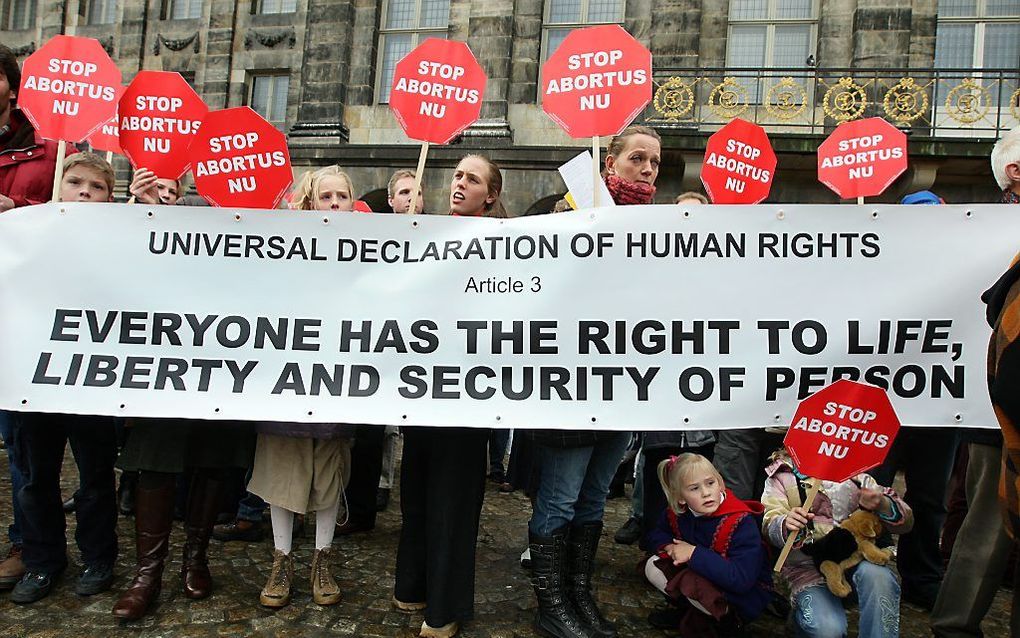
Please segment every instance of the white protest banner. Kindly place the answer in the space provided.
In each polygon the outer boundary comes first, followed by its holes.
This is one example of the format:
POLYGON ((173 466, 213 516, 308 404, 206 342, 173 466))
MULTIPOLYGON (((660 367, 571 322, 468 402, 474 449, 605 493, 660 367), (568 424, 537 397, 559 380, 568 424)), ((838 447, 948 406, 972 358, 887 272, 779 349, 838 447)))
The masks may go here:
POLYGON ((788 424, 799 400, 842 376, 886 387, 904 425, 995 426, 985 387, 985 354, 989 333, 979 296, 1008 265, 1020 241, 1020 219, 1010 207, 990 205, 922 207, 800 206, 713 207, 633 206, 504 220, 419 216, 358 215, 104 204, 54 204, 16 209, 0 217, 0 409, 138 416, 475 426, 629 429, 728 428, 788 424))

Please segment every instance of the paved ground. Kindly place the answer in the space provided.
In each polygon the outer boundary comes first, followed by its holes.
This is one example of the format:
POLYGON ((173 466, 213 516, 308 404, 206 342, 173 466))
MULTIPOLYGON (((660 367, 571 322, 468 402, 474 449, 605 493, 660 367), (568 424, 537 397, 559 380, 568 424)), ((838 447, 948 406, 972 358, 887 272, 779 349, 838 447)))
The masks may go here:
MULTIPOLYGON (((253 544, 212 542, 211 565, 216 585, 214 596, 204 601, 188 601, 178 591, 182 531, 176 523, 173 539, 175 551, 164 580, 163 592, 153 614, 137 623, 122 624, 109 613, 119 590, 129 582, 133 563, 133 518, 120 519, 121 553, 114 590, 85 600, 73 595, 73 583, 79 568, 75 555, 67 575, 49 598, 30 606, 15 606, 0 594, 0 633, 4 636, 204 636, 302 636, 415 637, 423 617, 396 612, 390 607, 396 546, 400 523, 398 501, 394 499, 373 532, 340 539, 335 543, 339 554, 336 570, 346 597, 336 607, 322 608, 311 602, 308 580, 312 535, 295 542, 297 587, 291 606, 272 613, 258 606, 258 595, 271 567, 271 540, 253 544)), ((475 619, 461 634, 466 638, 509 638, 534 636, 529 626, 534 608, 533 593, 517 561, 524 545, 530 506, 522 494, 499 494, 491 485, 485 501, 479 538, 475 619)), ((659 597, 645 585, 634 567, 641 556, 636 548, 613 545, 611 533, 627 519, 628 500, 610 500, 606 535, 600 550, 596 589, 606 615, 618 624, 622 637, 671 635, 648 628, 645 616, 659 605, 659 597)), ((1008 591, 1001 591, 984 627, 986 637, 1008 636, 1008 591)), ((927 615, 905 603, 902 612, 902 635, 910 638, 930 635, 927 615)), ((5 527, 10 517, 10 489, 6 455, 0 454, 0 521, 5 527)), ((768 616, 753 625, 749 634, 756 637, 788 635, 784 622, 768 616)), ((65 464, 64 493, 72 493, 76 480, 73 463, 65 464)), ((69 537, 75 523, 72 515, 69 519, 69 537)))

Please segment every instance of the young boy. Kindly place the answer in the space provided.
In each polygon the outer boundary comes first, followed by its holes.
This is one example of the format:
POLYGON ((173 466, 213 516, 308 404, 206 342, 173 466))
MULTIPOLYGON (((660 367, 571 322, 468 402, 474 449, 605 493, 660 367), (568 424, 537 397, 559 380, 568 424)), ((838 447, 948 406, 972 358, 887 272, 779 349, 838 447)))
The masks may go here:
POLYGON ((65 159, 63 175, 59 190, 59 201, 66 202, 112 202, 115 177, 113 169, 109 163, 99 156, 93 153, 84 152, 75 154, 65 159))

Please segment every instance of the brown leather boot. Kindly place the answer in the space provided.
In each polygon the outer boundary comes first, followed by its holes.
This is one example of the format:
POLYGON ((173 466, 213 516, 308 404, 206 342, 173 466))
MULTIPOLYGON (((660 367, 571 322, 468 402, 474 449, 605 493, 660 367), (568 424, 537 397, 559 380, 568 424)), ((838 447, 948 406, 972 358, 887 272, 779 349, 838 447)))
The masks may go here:
POLYGON ((142 618, 160 593, 163 569, 168 552, 176 488, 171 474, 168 479, 156 487, 143 487, 145 481, 140 481, 135 490, 135 519, 137 564, 136 573, 129 587, 119 598, 112 611, 114 616, 126 620, 136 620, 142 618))
POLYGON ((332 605, 341 601, 342 593, 331 572, 332 552, 331 548, 315 549, 313 556, 311 570, 311 578, 313 601, 319 605, 332 605))
POLYGON ((25 566, 22 560, 22 549, 21 545, 12 545, 10 548, 6 558, 0 564, 0 590, 9 590, 13 588, 22 577, 26 570, 25 566))
POLYGON ((223 486, 222 477, 212 472, 197 470, 193 476, 187 506, 185 525, 186 537, 181 572, 182 589, 185 597, 192 599, 203 599, 211 594, 213 585, 207 559, 207 551, 211 535, 222 500, 223 486))

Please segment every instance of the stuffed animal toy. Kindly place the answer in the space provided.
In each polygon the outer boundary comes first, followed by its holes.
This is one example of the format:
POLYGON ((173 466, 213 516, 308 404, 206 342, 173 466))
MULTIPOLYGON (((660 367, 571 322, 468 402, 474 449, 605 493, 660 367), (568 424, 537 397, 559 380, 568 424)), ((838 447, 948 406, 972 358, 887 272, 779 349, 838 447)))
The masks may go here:
POLYGON ((865 560, 880 565, 886 565, 892 557, 892 549, 879 549, 873 541, 881 534, 883 529, 881 521, 874 513, 864 510, 858 510, 825 536, 812 544, 804 547, 805 553, 811 556, 816 566, 825 578, 827 586, 833 594, 842 598, 848 596, 852 589, 846 578, 846 571, 865 560))

